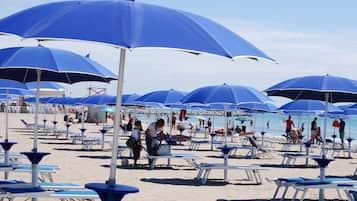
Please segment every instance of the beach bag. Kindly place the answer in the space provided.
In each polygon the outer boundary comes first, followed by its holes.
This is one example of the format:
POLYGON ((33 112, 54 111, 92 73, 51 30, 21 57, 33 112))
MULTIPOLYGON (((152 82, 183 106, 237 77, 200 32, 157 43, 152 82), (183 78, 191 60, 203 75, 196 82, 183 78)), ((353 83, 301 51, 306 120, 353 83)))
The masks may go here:
POLYGON ((159 147, 158 154, 159 155, 169 155, 171 154, 171 150, 170 145, 164 144, 163 144, 159 147))
POLYGON ((136 143, 136 140, 134 138, 130 137, 126 142, 127 147, 128 147, 132 149, 133 148, 135 143, 136 143))

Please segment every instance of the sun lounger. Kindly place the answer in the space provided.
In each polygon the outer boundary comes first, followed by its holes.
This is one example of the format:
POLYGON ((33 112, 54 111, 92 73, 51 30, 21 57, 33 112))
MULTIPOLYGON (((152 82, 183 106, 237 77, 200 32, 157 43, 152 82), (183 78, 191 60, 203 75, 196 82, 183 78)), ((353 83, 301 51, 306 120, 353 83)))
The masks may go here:
POLYGON ((198 180, 200 184, 204 184, 207 182, 210 172, 215 169, 218 170, 241 170, 245 171, 248 181, 252 181, 256 184, 261 184, 262 182, 261 176, 259 171, 262 170, 267 170, 268 168, 261 167, 256 165, 245 165, 247 166, 239 165, 230 165, 226 166, 222 163, 202 163, 200 164, 199 165, 199 170, 197 176, 196 175, 196 180, 198 180))
MULTIPOLYGON (((39 165, 39 181, 44 182, 44 181, 48 181, 53 182, 53 173, 56 173, 59 169, 59 167, 54 165, 39 165)), ((30 164, 18 164, 14 166, 10 165, 4 165, 0 166, 0 171, 9 172, 26 172, 30 173, 32 172, 32 168, 30 164)))
MULTIPOLYGON (((190 146, 189 145, 189 150, 199 150, 200 146, 205 144, 207 145, 211 145, 211 140, 203 139, 191 139, 190 146)), ((214 140, 213 143, 215 145, 220 145, 224 143, 222 141, 218 141, 214 140)))
POLYGON ((152 163, 150 165, 150 169, 154 169, 155 167, 156 161, 159 159, 167 159, 168 161, 167 165, 169 168, 171 164, 170 163, 171 159, 181 159, 185 160, 188 164, 195 168, 199 167, 198 166, 196 162, 196 160, 200 158, 201 157, 193 154, 170 154, 168 155, 157 155, 159 156, 148 155, 148 158, 152 159, 152 163))
POLYGON ((309 188, 322 188, 333 187, 337 187, 337 184, 348 183, 353 183, 357 182, 356 180, 348 179, 350 178, 330 177, 326 177, 325 181, 321 183, 320 178, 316 178, 296 177, 289 177, 285 178, 280 178, 274 179, 274 181, 277 186, 273 196, 274 201, 277 198, 280 188, 284 188, 282 195, 280 200, 285 200, 285 197, 287 192, 290 187, 294 187, 296 191, 295 192, 293 199, 296 199, 298 193, 302 191, 303 192, 302 196, 302 200, 304 198, 306 193, 309 188))
POLYGON ((284 153, 280 155, 283 157, 281 164, 283 166, 295 166, 296 164, 296 160, 299 159, 310 159, 316 157, 321 157, 321 155, 319 154, 308 154, 308 155, 305 153, 284 153))
POLYGON ((61 200, 94 200, 99 198, 98 194, 96 192, 89 190, 61 190, 53 191, 44 189, 46 188, 39 187, 35 188, 27 185, 31 185, 32 184, 28 184, 23 186, 18 186, 20 185, 9 187, 4 187, 0 189, 5 193, 0 194, 0 198, 6 198, 10 200, 14 200, 17 197, 35 198, 44 197, 48 197, 57 198, 61 200))
POLYGON ((97 199, 99 199, 99 195, 96 192, 88 190, 65 190, 63 191, 58 191, 53 193, 49 195, 50 197, 57 198, 64 201, 67 200, 83 200, 89 201, 97 199))

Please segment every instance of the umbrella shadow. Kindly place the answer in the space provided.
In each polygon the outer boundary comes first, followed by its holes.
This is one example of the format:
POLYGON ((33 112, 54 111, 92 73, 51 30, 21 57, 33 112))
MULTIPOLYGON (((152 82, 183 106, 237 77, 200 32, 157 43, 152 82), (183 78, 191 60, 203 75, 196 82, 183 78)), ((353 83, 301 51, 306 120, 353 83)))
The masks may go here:
POLYGON ((299 165, 290 165, 274 164, 255 164, 260 166, 262 167, 279 168, 283 168, 300 169, 315 169, 319 167, 316 165, 309 165, 307 166, 303 164, 299 165))
MULTIPOLYGON (((228 199, 230 200, 226 199, 218 199, 215 201, 278 201, 281 199, 234 199, 232 200, 228 199)), ((324 201, 341 201, 343 200, 335 199, 324 199, 324 201)), ((317 201, 319 200, 309 199, 304 199, 304 201, 317 201)), ((283 199, 286 201, 292 201, 292 199, 283 199)))
MULTIPOLYGON (((145 182, 157 184, 171 185, 180 186, 199 186, 199 182, 193 179, 172 178, 143 178, 139 181, 145 182)), ((210 185, 218 186, 218 185, 222 186, 226 184, 221 183, 214 185, 214 183, 210 183, 210 185)))
POLYGON ((99 152, 100 150, 100 152, 103 150, 99 149, 89 149, 91 150, 80 148, 75 149, 67 148, 54 148, 54 150, 63 151, 67 151, 80 152, 78 151, 85 152, 99 152))
POLYGON ((75 145, 73 143, 69 142, 41 142, 41 144, 57 145, 75 145))
POLYGON ((82 158, 98 159, 111 159, 111 156, 95 156, 85 155, 81 155, 77 157, 82 158))

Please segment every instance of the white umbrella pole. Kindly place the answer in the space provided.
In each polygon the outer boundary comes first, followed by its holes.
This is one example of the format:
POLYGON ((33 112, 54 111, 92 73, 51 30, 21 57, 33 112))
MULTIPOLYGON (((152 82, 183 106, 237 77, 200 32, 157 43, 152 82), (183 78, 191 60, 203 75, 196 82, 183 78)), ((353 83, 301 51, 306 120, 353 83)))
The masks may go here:
POLYGON ((224 124, 225 138, 225 145, 227 145, 227 141, 228 129, 227 114, 227 105, 224 105, 224 124))
MULTIPOLYGON (((35 113, 35 120, 34 133, 33 148, 32 152, 37 152, 38 150, 38 126, 39 100, 39 86, 41 78, 41 70, 37 70, 36 72, 37 72, 36 90, 36 94, 35 113)), ((34 186, 38 186, 38 164, 32 164, 32 185, 34 186)), ((34 200, 38 200, 35 198, 31 199, 34 200)))
POLYGON ((121 118, 120 112, 121 108, 121 104, 122 100, 121 100, 123 88, 124 73, 125 63, 126 50, 124 49, 120 49, 120 54, 119 73, 119 77, 117 85, 117 94, 116 107, 114 125, 113 145, 111 161, 110 171, 109 180, 107 181, 107 185, 114 186, 116 182, 116 173, 118 145, 119 127, 120 129, 119 125, 121 118))
POLYGON ((84 129, 84 105, 82 105, 82 106, 81 110, 82 108, 81 114, 82 112, 81 123, 81 128, 84 129))
MULTIPOLYGON (((6 89, 6 108, 5 106, 6 111, 6 115, 5 130, 5 142, 8 142, 8 130, 9 116, 8 112, 9 108, 9 91, 10 90, 6 89)), ((9 150, 5 150, 4 161, 5 165, 7 165, 9 161, 9 150)), ((7 180, 9 175, 9 172, 6 171, 4 174, 4 179, 7 180)))
MULTIPOLYGON (((6 89, 6 109, 5 107, 6 111, 6 120, 5 124, 6 122, 5 127, 5 142, 9 141, 8 140, 8 130, 9 116, 8 112, 9 108, 9 91, 10 90, 6 89)), ((7 165, 6 161, 5 162, 7 165)))
MULTIPOLYGON (((327 132, 327 119, 328 105, 328 101, 329 93, 325 93, 325 103, 324 120, 324 126, 323 137, 322 154, 322 159, 325 159, 326 157, 325 147, 325 143, 327 132)), ((325 179, 325 167, 320 167, 320 179, 322 183, 325 179)), ((323 201, 324 199, 324 189, 320 189, 319 192, 319 201, 323 201)))

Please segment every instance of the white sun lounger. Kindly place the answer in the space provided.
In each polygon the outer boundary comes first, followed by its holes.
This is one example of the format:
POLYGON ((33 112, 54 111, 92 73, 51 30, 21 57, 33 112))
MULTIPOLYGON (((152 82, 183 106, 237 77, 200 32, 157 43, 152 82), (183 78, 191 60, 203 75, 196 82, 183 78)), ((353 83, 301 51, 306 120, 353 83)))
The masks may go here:
POLYGON ((201 163, 199 166, 199 170, 197 175, 196 178, 198 180, 200 184, 204 184, 207 182, 209 174, 210 174, 211 170, 217 169, 218 170, 226 170, 224 169, 231 170, 241 170, 245 171, 248 181, 252 181, 256 184, 261 184, 262 182, 261 176, 259 171, 262 170, 268 170, 269 168, 262 167, 255 165, 245 165, 247 166, 241 165, 230 165, 226 166, 222 163, 201 163))
MULTIPOLYGON (((55 173, 59 170, 59 166, 53 165, 39 165, 39 181, 43 182, 48 181, 52 182, 54 181, 53 177, 53 173, 55 173)), ((30 173, 32 172, 32 168, 30 164, 18 164, 14 166, 0 166, 0 171, 7 172, 26 172, 30 173)))
POLYGON ((71 200, 89 201, 99 199, 99 195, 94 191, 86 190, 66 190, 62 191, 58 191, 53 193, 49 195, 50 197, 57 198, 63 201, 73 201, 71 200))
POLYGON ((193 154, 178 154, 174 153, 176 154, 162 155, 157 156, 149 155, 148 154, 148 158, 152 159, 152 163, 150 165, 150 169, 154 169, 155 167, 156 161, 159 159, 167 159, 168 161, 167 166, 170 167, 171 158, 172 159, 181 159, 185 160, 188 164, 195 168, 199 167, 198 166, 195 160, 200 158, 201 157, 193 154))
POLYGON ((315 157, 319 157, 322 155, 318 154, 308 154, 308 155, 305 153, 284 153, 280 155, 283 157, 281 164, 283 166, 292 166, 296 165, 296 160, 299 159, 310 159, 315 157))
MULTIPOLYGON (((203 139, 191 139, 190 143, 189 150, 199 150, 200 146, 203 145, 211 145, 211 140, 203 139)), ((219 145, 223 144, 223 141, 218 141, 214 140, 213 143, 213 145, 219 145)))

